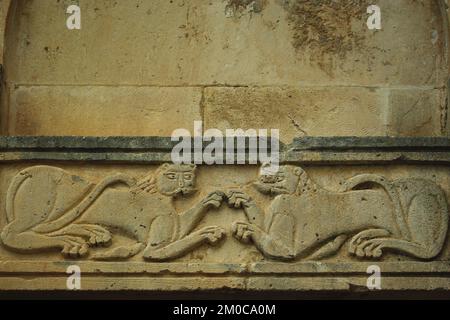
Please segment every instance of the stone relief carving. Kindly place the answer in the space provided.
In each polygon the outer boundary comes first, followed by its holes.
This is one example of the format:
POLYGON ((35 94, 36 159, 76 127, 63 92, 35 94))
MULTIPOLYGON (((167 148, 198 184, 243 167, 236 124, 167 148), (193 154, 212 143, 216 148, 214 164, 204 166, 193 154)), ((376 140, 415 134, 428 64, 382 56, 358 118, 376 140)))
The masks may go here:
POLYGON ((122 233, 135 240, 135 245, 114 247, 108 251, 91 257, 97 260, 113 260, 130 258, 143 250, 143 258, 150 260, 169 260, 183 255, 204 243, 215 244, 224 236, 224 231, 221 227, 210 226, 195 232, 191 232, 210 209, 220 206, 223 194, 212 193, 192 209, 180 214, 174 209, 172 201, 175 197, 189 195, 195 191, 195 166, 163 164, 154 174, 137 181, 123 174, 108 177, 96 185, 58 168, 45 166, 38 166, 24 170, 14 177, 7 192, 6 204, 7 224, 0 235, 5 247, 24 253, 60 249, 65 256, 78 257, 87 255, 90 247, 111 244, 112 230, 122 233))
POLYGON ((141 253, 144 259, 152 261, 171 260, 182 256, 203 244, 217 244, 225 235, 225 230, 218 226, 210 226, 194 231, 208 211, 219 208, 223 202, 236 209, 243 209, 247 218, 246 222, 238 221, 230 228, 234 237, 245 244, 253 244, 268 258, 278 260, 318 260, 335 255, 348 241, 350 254, 360 258, 380 258, 385 252, 394 251, 420 259, 433 259, 441 252, 447 235, 449 211, 444 192, 433 182, 422 179, 409 179, 389 181, 379 175, 365 174, 357 176, 343 183, 340 190, 330 191, 315 184, 301 167, 283 165, 275 175, 261 175, 254 185, 259 192, 273 197, 270 205, 263 211, 246 193, 239 189, 213 192, 187 212, 177 213, 172 200, 195 193, 195 166, 165 164, 152 173, 138 181, 124 174, 110 176, 95 184, 56 167, 38 166, 23 170, 12 179, 6 197, 7 224, 0 235, 5 247, 21 253, 61 250, 63 255, 73 258, 88 256, 90 248, 101 246, 108 248, 89 255, 94 260, 124 260, 141 253), (117 245, 113 238, 117 234, 133 241, 128 245, 117 245))
POLYGON ((260 192, 275 196, 266 212, 259 208, 250 197, 240 190, 232 190, 228 192, 229 204, 237 208, 244 208, 248 222, 236 222, 233 227, 233 235, 243 243, 253 243, 266 257, 283 260, 306 259, 317 260, 336 254, 347 240, 350 240, 349 247, 350 253, 362 258, 380 258, 385 251, 395 251, 420 259, 432 259, 440 253, 446 239, 448 224, 448 208, 444 192, 433 182, 421 179, 407 179, 390 182, 378 175, 366 174, 357 176, 344 183, 341 190, 329 191, 315 184, 301 167, 283 166, 276 175, 268 176, 262 175, 254 185, 260 192))

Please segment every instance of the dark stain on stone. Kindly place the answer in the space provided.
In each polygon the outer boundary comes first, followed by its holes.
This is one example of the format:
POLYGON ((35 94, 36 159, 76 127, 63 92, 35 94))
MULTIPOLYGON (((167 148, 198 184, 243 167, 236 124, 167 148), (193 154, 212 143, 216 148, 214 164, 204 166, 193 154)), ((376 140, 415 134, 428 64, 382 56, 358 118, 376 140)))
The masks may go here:
POLYGON ((80 176, 72 175, 72 177, 71 177, 73 182, 82 182, 83 180, 80 176))
POLYGON ((241 15, 246 12, 255 13, 261 13, 264 9, 267 3, 267 0, 227 0, 226 12, 231 12, 233 16, 236 15, 241 15))
POLYGON ((366 12, 367 8, 370 4, 368 0, 286 0, 283 4, 288 13, 288 20, 293 32, 293 46, 298 50, 310 49, 316 54, 317 59, 323 58, 324 55, 332 56, 345 57, 347 53, 360 48, 365 37, 364 29, 366 21, 366 12))

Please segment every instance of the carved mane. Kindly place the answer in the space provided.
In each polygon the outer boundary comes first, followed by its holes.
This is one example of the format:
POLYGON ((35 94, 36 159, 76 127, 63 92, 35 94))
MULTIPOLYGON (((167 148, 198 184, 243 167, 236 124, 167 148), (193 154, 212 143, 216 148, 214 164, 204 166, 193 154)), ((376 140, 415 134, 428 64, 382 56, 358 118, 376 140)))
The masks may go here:
MULTIPOLYGON (((157 182, 159 176, 163 173, 167 171, 171 166, 170 164, 166 163, 158 168, 154 173, 151 173, 145 176, 141 179, 132 187, 131 192, 135 194, 138 194, 142 192, 146 192, 150 194, 154 194, 158 192, 157 185, 156 186, 157 182)), ((194 171, 196 167, 193 167, 192 171, 194 171)))
POLYGON ((146 192, 152 194, 157 193, 158 191, 156 185, 157 179, 159 175, 160 175, 162 171, 160 167, 153 173, 151 173, 145 176, 141 179, 132 187, 131 192, 135 194, 138 194, 142 192, 146 192))

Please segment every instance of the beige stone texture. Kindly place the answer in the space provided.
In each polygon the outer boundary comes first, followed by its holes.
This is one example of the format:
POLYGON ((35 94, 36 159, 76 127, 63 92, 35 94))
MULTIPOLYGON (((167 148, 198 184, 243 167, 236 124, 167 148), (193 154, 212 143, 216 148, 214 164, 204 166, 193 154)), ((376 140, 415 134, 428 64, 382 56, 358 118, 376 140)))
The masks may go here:
MULTIPOLYGON (((196 222, 185 238, 180 234, 174 238, 164 204, 170 182, 165 178, 164 183, 156 182, 156 189, 145 189, 154 184, 143 184, 143 193, 137 194, 129 204, 120 194, 127 195, 129 187, 114 185, 114 181, 130 179, 143 182, 142 177, 163 177, 162 172, 178 172, 178 168, 172 166, 157 172, 157 166, 131 165, 96 165, 82 166, 60 162, 31 168, 29 164, 2 165, 0 183, 1 189, 10 191, 1 194, 1 201, 7 205, 0 216, 1 237, 4 245, 0 247, 0 271, 9 272, 33 273, 33 281, 24 281, 13 275, 0 277, 0 286, 3 290, 22 289, 65 289, 64 274, 69 264, 81 266, 83 289, 88 290, 187 290, 210 289, 281 290, 348 290, 352 286, 365 286, 367 267, 375 262, 392 275, 383 281, 383 290, 431 290, 439 288, 449 289, 447 277, 433 277, 433 272, 447 273, 450 250, 447 241, 447 223, 441 223, 440 219, 448 220, 448 194, 441 198, 442 190, 449 190, 450 184, 448 166, 345 166, 338 169, 321 166, 304 167, 309 183, 301 196, 284 194, 274 198, 257 191, 251 184, 257 180, 257 167, 198 167, 195 185, 185 184, 186 188, 194 187, 199 190, 194 195, 177 197, 171 205, 179 214, 181 229, 191 222, 196 222), (282 247, 257 245, 244 239, 245 235, 236 229, 236 223, 251 226, 252 206, 236 205, 241 193, 251 196, 250 201, 263 210, 265 216, 284 201, 320 201, 320 206, 303 206, 301 211, 292 206, 284 209, 284 217, 295 215, 292 226, 303 226, 303 231, 297 234, 296 244, 311 241, 308 232, 315 233, 313 242, 321 243, 327 232, 341 236, 350 236, 342 243, 330 248, 318 246, 306 256, 284 256, 282 247), (407 179, 410 189, 398 188, 400 199, 415 199, 404 208, 410 216, 407 223, 411 229, 419 228, 412 236, 424 247, 422 252, 403 247, 393 250, 386 246, 379 255, 375 253, 353 251, 352 246, 357 233, 339 233, 339 228, 360 230, 357 221, 368 222, 355 216, 370 216, 372 220, 395 230, 395 198, 390 198, 380 189, 368 187, 367 191, 342 191, 346 183, 356 179, 362 184, 381 175, 385 177, 386 187, 400 179, 407 179), (200 205, 208 207, 201 220, 185 220, 180 214, 200 205), (79 216, 76 221, 67 220, 72 213, 71 205, 81 206, 88 199, 94 202, 85 209, 76 209, 79 216), (139 252, 133 244, 134 237, 140 233, 133 228, 146 228, 139 252), (38 274, 43 270, 56 276, 54 281, 44 283, 38 274), (14 230, 26 230, 27 238, 36 233, 35 239, 15 241, 20 234, 14 230), (172 240, 156 247, 161 249, 153 250, 152 242, 168 236, 172 240), (94 183, 88 194, 81 195, 82 189, 87 180, 94 183), (155 213, 164 219, 153 220, 149 229, 147 217, 155 213), (327 209, 327 221, 315 215, 327 209), (95 195, 97 188, 110 184, 103 193, 95 195), (46 208, 47 202, 54 203, 52 211, 39 211, 46 208), (433 255, 432 263, 420 260, 427 255, 433 255), (47 217, 34 215, 33 211, 48 213, 47 217), (227 195, 219 200, 215 197, 221 192, 227 195), (76 244, 84 238, 88 246, 76 244), (408 272, 412 277, 402 277, 402 272, 408 272), (109 238, 108 242, 100 246, 105 236, 109 238), (304 277, 311 272, 317 273, 314 277, 304 277), (200 243, 191 246, 190 238, 200 243), (147 280, 137 277, 145 272, 147 280), (67 225, 60 225, 65 216, 67 225), (120 230, 135 230, 131 233, 125 233, 120 230), (322 190, 318 192, 309 182, 322 190), (94 221, 104 221, 94 226, 94 221), (333 221, 335 214, 340 220, 333 221), (142 195, 147 202, 139 200, 142 195), (61 169, 69 175, 63 176, 61 169), (25 182, 17 184, 18 179, 25 182)), ((290 227, 275 219, 267 239, 288 242, 290 227), (282 227, 283 237, 271 238, 278 227, 282 227)), ((298 187, 305 188, 305 181, 301 180, 298 187)), ((334 243, 332 238, 323 243, 334 243)), ((173 187, 179 188, 179 179, 173 187)), ((132 183, 129 190, 136 190, 132 183)), ((285 182, 275 182, 288 186, 285 182)))
MULTIPOLYGON (((284 7, 280 1, 267 1, 261 12, 235 13, 232 18, 226 15, 226 1, 177 0, 173 1, 138 1, 134 7, 125 2, 112 2, 104 0, 80 1, 83 18, 82 30, 73 32, 66 29, 65 22, 65 10, 71 2, 66 0, 57 2, 47 1, 19 1, 10 20, 11 29, 16 30, 7 37, 8 76, 11 81, 19 83, 60 84, 136 84, 177 85, 192 84, 289 85, 296 84, 391 86, 389 85, 441 86, 445 84, 445 74, 441 73, 445 60, 443 24, 437 1, 382 0, 378 3, 383 9, 383 32, 373 32, 366 27, 366 1, 349 1, 356 9, 348 21, 332 20, 340 16, 325 3, 301 8, 300 12, 284 7), (349 29, 341 43, 337 42, 330 47, 309 48, 303 44, 294 45, 295 36, 303 27, 294 15, 304 13, 311 15, 312 24, 323 15, 325 20, 322 27, 349 29), (20 57, 21 64, 13 63, 20 57), (358 39, 346 39, 350 35, 358 39)), ((326 29, 323 35, 332 42, 330 30, 326 29)), ((337 9, 342 16, 348 8, 343 7, 337 9)))
POLYGON ((441 111, 445 106, 446 100, 441 90, 384 89, 362 88, 353 88, 346 88, 235 88, 206 88, 204 103, 206 128, 218 128, 222 130, 229 128, 271 128, 280 130, 282 141, 289 143, 295 136, 383 136, 387 135, 396 136, 441 136, 441 111))
POLYGON ((445 131, 441 130, 445 128, 445 113, 447 101, 447 94, 440 90, 392 90, 388 93, 389 111, 387 123, 387 133, 392 136, 436 136, 445 135, 445 131))
POLYGON ((3 64, 4 43, 5 34, 5 30, 7 18, 7 16, 11 2, 10 0, 2 0, 0 3, 0 64, 3 64))
POLYGON ((0 195, 0 292, 20 290, 67 290, 68 266, 80 266, 82 290, 193 291, 203 290, 296 291, 342 291, 367 290, 367 268, 375 264, 381 268, 383 291, 450 291, 450 244, 448 237, 450 194, 450 119, 448 103, 449 55, 449 11, 444 0, 376 0, 382 11, 382 30, 369 30, 366 24, 370 0, 311 1, 289 0, 137 0, 133 1, 79 0, 82 30, 67 30, 66 21, 71 0, 0 0, 0 63, 2 67, 0 98, 0 195), (193 132, 194 121, 203 120, 205 129, 280 129, 282 165, 274 174, 265 174, 260 165, 183 165, 171 163, 170 135, 181 127, 193 132))
POLYGON ((229 128, 240 128, 245 129, 258 128, 279 129, 283 142, 290 142, 295 136, 320 136, 335 135, 346 136, 350 135, 373 136, 385 135, 385 117, 384 113, 385 93, 372 89, 355 88, 339 89, 296 89, 266 88, 208 88, 205 92, 204 106, 205 110, 205 128, 218 128, 222 130, 229 128), (362 104, 362 100, 367 103, 362 104))
MULTIPOLYGON (((262 95, 269 95, 273 90, 294 88, 304 91, 324 88, 324 98, 317 96, 308 108, 324 106, 325 122, 313 127, 307 123, 307 135, 372 135, 427 136, 448 135, 448 109, 445 104, 448 68, 448 25, 442 1, 380 0, 378 4, 382 9, 382 30, 374 31, 367 28, 366 1, 349 0, 347 6, 332 7, 329 1, 314 4, 276 1, 255 1, 254 5, 246 6, 244 2, 186 0, 162 1, 138 1, 134 7, 125 3, 100 0, 79 2, 82 12, 82 30, 68 30, 65 25, 66 9, 71 1, 17 1, 11 7, 5 37, 5 75, 7 98, 3 93, 2 130, 4 134, 23 134, 13 128, 18 118, 28 118, 35 110, 60 103, 59 98, 53 95, 31 97, 30 110, 15 104, 15 87, 62 86, 79 87, 78 91, 86 90, 85 96, 97 87, 114 86, 125 92, 129 87, 196 87, 226 90, 237 87, 258 87, 262 95), (405 126, 402 117, 414 103, 411 99, 399 99, 397 93, 403 90, 422 92, 437 91, 416 106, 412 123, 405 126), (334 119, 326 112, 335 107, 336 115, 334 119), (334 107, 330 101, 337 100, 340 104, 334 107), (382 102, 382 95, 393 97, 382 102), (427 102, 436 104, 430 108, 427 102)), ((35 127, 25 129, 34 134, 145 135, 155 132, 123 124, 105 132, 103 125, 92 131, 88 109, 79 108, 81 113, 73 117, 84 119, 75 131, 70 127, 43 129, 48 121, 55 121, 53 113, 41 124, 33 120, 35 127)), ((134 108, 134 95, 124 99, 116 102, 118 108, 130 108, 130 114, 141 112, 134 108)), ((318 117, 291 110, 295 121, 316 122, 318 117)), ((283 136, 290 137, 296 134, 288 118, 281 127, 283 136)), ((164 120, 170 122, 179 106, 165 105, 170 110, 164 120)), ((267 121, 258 116, 259 123, 271 125, 274 121, 267 121)), ((204 121, 214 124, 218 119, 211 120, 206 112, 204 121)), ((134 122, 133 116, 124 115, 124 122, 134 122)), ((231 98, 223 104, 232 106, 236 102, 231 98)), ((234 107, 238 114, 245 114, 245 110, 234 107)), ((179 125, 176 119, 168 128, 179 125)), ((95 110, 91 118, 98 118, 95 110)), ((2 2, 3 9, 7 7, 7 2, 2 2)))
POLYGON ((192 131, 195 120, 201 119, 200 109, 201 89, 185 87, 100 87, 36 86, 19 86, 12 89, 10 100, 11 106, 9 112, 9 135, 45 135, 112 136, 117 135, 130 136, 170 136, 175 129, 184 128, 192 131), (162 125, 165 121, 169 122, 162 125))

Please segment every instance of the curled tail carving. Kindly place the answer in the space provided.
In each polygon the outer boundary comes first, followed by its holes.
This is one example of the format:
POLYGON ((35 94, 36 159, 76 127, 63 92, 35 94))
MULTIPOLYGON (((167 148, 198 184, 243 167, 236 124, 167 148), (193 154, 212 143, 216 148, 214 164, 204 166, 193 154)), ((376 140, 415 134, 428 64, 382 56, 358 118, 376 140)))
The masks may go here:
MULTIPOLYGON (((57 219, 55 219, 48 221, 41 221, 32 228, 33 231, 40 233, 47 233, 56 231, 72 222, 76 219, 88 209, 102 193, 106 188, 114 184, 122 183, 130 187, 136 182, 131 178, 122 174, 118 174, 106 178, 94 187, 90 187, 79 203, 74 206, 67 208, 67 211, 57 219)), ((53 173, 57 172, 54 176, 55 181, 59 181, 66 173, 60 169, 56 170, 56 169, 44 166, 39 166, 24 170, 14 177, 8 189, 6 197, 6 215, 8 224, 13 223, 17 217, 16 218, 15 208, 16 196, 21 193, 20 189, 26 181, 35 177, 36 172, 46 169, 53 173)))
POLYGON ((394 214, 398 229, 402 237, 407 240, 411 240, 411 233, 408 226, 407 221, 407 216, 401 204, 399 196, 394 184, 390 182, 382 176, 371 174, 362 174, 364 175, 359 175, 346 181, 343 187, 344 188, 343 192, 348 192, 356 189, 361 186, 365 184, 373 184, 381 186, 383 190, 387 193, 394 207, 394 214))
POLYGON ((67 225, 72 222, 83 214, 95 201, 103 192, 106 188, 110 186, 118 183, 122 183, 130 187, 134 184, 134 180, 127 176, 122 174, 119 174, 112 176, 105 179, 95 186, 89 193, 78 205, 71 209, 60 218, 56 220, 47 223, 41 224, 33 228, 33 231, 40 233, 47 233, 56 231, 67 225))
POLYGON ((14 210, 14 202, 15 196, 17 192, 23 183, 28 179, 32 177, 33 176, 26 171, 24 171, 20 173, 20 177, 16 177, 13 181, 8 188, 6 199, 6 212, 7 222, 10 223, 15 219, 14 210))

